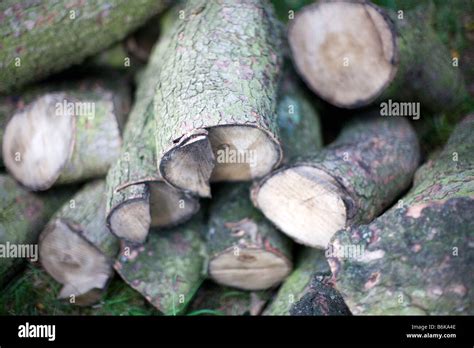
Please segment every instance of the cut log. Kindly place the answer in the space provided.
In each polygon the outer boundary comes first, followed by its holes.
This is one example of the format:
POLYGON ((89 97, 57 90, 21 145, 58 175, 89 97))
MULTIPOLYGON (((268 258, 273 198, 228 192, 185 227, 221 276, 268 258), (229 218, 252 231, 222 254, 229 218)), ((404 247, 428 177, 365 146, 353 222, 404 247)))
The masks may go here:
POLYGON ((23 262, 28 257, 35 262, 38 260, 38 253, 37 242, 39 233, 53 213, 58 209, 71 194, 71 190, 56 190, 42 194, 35 194, 27 191, 10 177, 5 175, 0 175, 0 288, 14 276, 24 263, 23 262), (25 252, 24 256, 21 252, 25 252))
POLYGON ((198 291, 187 312, 187 315, 215 315, 238 316, 248 315, 255 316, 260 315, 264 307, 271 295, 271 291, 244 291, 218 285, 209 281, 203 284, 198 291))
POLYGON ((253 207, 249 198, 249 185, 242 183, 222 188, 211 203, 209 228, 207 234, 207 244, 210 257, 209 266, 209 276, 217 283, 246 290, 261 290, 270 288, 278 284, 288 275, 292 268, 291 257, 291 241, 275 229, 273 225, 265 219, 263 215, 253 207))
POLYGON ((449 51, 439 40, 429 22, 425 6, 411 11, 391 12, 363 0, 339 0, 337 1, 321 1, 303 8, 290 23, 288 35, 293 59, 301 75, 313 91, 327 101, 337 106, 347 108, 356 108, 368 104, 378 97, 420 102, 424 108, 436 110, 440 107, 445 109, 456 106, 465 95, 464 83, 459 68, 453 64, 449 51))
POLYGON ((287 67, 279 89, 279 98, 277 106, 277 117, 284 157, 283 160, 284 165, 298 157, 311 155, 323 146, 323 140, 319 116, 311 102, 309 97, 302 87, 300 82, 294 76, 295 72, 292 68, 287 67))
POLYGON ((282 285, 271 303, 264 311, 264 315, 301 315, 308 316, 331 315, 351 315, 341 296, 334 288, 331 282, 331 272, 323 251, 308 248, 304 248, 301 252, 295 269, 282 285))
POLYGON ((316 248, 326 248, 331 237, 339 230, 347 226, 369 222, 380 213, 409 186, 419 161, 419 147, 415 133, 407 120, 400 118, 383 118, 374 114, 358 117, 345 127, 336 141, 324 149, 312 156, 299 159, 291 164, 273 172, 252 189, 252 198, 255 205, 280 229, 298 242, 316 248))
POLYGON ((115 269, 129 285, 140 293, 155 307, 165 315, 177 315, 184 311, 198 289, 205 277, 206 263, 206 257, 205 246, 201 238, 203 225, 199 215, 186 224, 175 228, 161 231, 151 231, 146 244, 140 245, 123 241, 120 255, 115 264, 115 269))
POLYGON ((121 144, 120 125, 125 116, 124 101, 130 97, 124 88, 109 89, 105 82, 84 80, 73 83, 68 87, 61 87, 54 91, 49 87, 29 104, 21 106, 7 123, 3 138, 3 160, 10 173, 23 185, 33 190, 45 190, 54 185, 76 182, 105 175, 110 166, 118 157, 121 144))
POLYGON ((126 0, 115 0, 108 3, 89 1, 71 3, 66 6, 62 3, 54 0, 45 0, 39 4, 35 2, 19 2, 15 0, 3 1, 0 7, 0 31, 2 35, 2 49, 0 53, 0 93, 4 93, 32 81, 37 80, 81 62, 87 57, 97 53, 123 38, 132 31, 165 7, 166 1, 156 0, 139 0, 132 3, 126 0))
MULTIPOLYGON (((164 183, 156 167, 156 154, 155 137, 156 127, 152 105, 154 90, 157 83, 161 61, 160 51, 154 48, 147 66, 140 76, 134 104, 124 132, 123 147, 120 157, 110 170, 107 177, 107 221, 112 232, 119 237, 132 242, 142 243, 146 240, 150 227, 169 227, 185 221, 198 211, 199 207, 198 200, 164 183)), ((168 39, 169 21, 165 20, 162 25, 162 35, 161 44, 168 39)))
POLYGON ((105 182, 101 180, 88 184, 57 212, 40 235, 39 244, 41 264, 50 275, 63 286, 58 296, 61 299, 66 299, 78 305, 91 305, 99 300, 113 274, 112 263, 119 250, 118 240, 110 233, 105 222, 105 182))
POLYGON ((210 197, 209 181, 245 181, 265 175, 281 161, 281 155, 275 111, 278 79, 282 60, 281 53, 281 28, 275 19, 270 4, 260 0, 237 2, 229 0, 219 2, 199 0, 187 3, 183 10, 184 18, 177 20, 168 40, 158 45, 162 53, 161 70, 154 100, 154 112, 157 124, 156 140, 159 170, 165 181, 175 187, 203 197, 210 197))
POLYGON ((474 314, 472 265, 474 260, 473 232, 474 228, 474 142, 472 136, 474 129, 474 114, 467 117, 457 126, 444 149, 436 160, 430 161, 417 171, 414 186, 409 193, 388 211, 368 225, 361 226, 339 231, 335 236, 329 250, 333 255, 329 260, 336 282, 336 287, 341 293, 353 314, 398 315, 410 314, 445 315, 474 314), (343 251, 354 246, 364 252, 358 257, 347 257, 343 251))

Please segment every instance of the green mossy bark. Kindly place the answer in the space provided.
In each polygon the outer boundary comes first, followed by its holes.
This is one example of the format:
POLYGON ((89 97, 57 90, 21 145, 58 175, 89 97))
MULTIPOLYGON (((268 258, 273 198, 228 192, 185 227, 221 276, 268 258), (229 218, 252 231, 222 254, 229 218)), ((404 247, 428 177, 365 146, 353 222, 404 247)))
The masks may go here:
MULTIPOLYGON (((88 179, 104 176, 114 161, 118 158, 121 145, 121 130, 130 106, 130 92, 128 86, 123 86, 120 81, 114 85, 109 78, 98 78, 92 77, 87 79, 71 81, 64 83, 39 85, 27 90, 20 96, 14 95, 2 97, 2 103, 1 114, 5 113, 9 119, 17 112, 21 112, 30 107, 34 106, 33 104, 39 97, 58 95, 62 102, 73 103, 90 103, 94 106, 93 115, 72 115, 75 126, 75 131, 73 147, 70 157, 61 170, 58 177, 40 187, 30 187, 34 190, 45 190, 54 185, 66 184, 84 181, 88 179)), ((12 156, 17 152, 12 151, 12 156)), ((49 156, 46 152, 43 156, 49 156)))
POLYGON ((270 304, 264 311, 263 315, 346 315, 350 314, 342 298, 334 288, 330 281, 331 272, 323 251, 308 248, 304 248, 300 253, 298 261, 294 270, 282 285, 270 304))
POLYGON ((284 77, 280 85, 279 94, 279 100, 277 104, 277 118, 284 158, 284 164, 297 157, 310 155, 323 146, 323 140, 318 113, 310 101, 309 97, 303 89, 300 82, 293 77, 296 73, 288 67, 285 72, 284 77))
POLYGON ((434 8, 424 5, 403 14, 403 19, 399 19, 399 12, 387 12, 395 25, 397 36, 397 42, 399 53, 399 61, 398 70, 395 78, 383 94, 381 99, 391 98, 402 101, 420 102, 422 107, 434 111, 451 109, 459 105, 467 94, 461 71, 459 66, 453 66, 453 61, 450 52, 439 39, 429 17, 434 8))
POLYGON ((160 166, 163 156, 169 155, 169 151, 179 146, 196 135, 205 133, 205 129, 217 126, 236 125, 256 127, 266 133, 279 151, 278 130, 275 114, 278 79, 282 61, 281 52, 281 30, 274 17, 271 6, 260 0, 241 2, 231 1, 189 1, 183 9, 184 18, 176 20, 168 41, 159 44, 159 49, 162 53, 161 69, 154 99, 154 111, 157 124, 156 140, 157 152, 160 170, 165 180, 167 179, 160 166))
POLYGON ((343 200, 346 206, 347 225, 366 223, 370 221, 379 214, 403 192, 410 184, 420 159, 419 146, 416 134, 407 120, 400 118, 384 118, 375 113, 356 118, 344 127, 337 139, 327 147, 311 157, 298 159, 294 165, 306 165, 321 169, 333 177, 339 183, 344 193, 343 200))
POLYGON ((73 4, 67 4, 62 1, 48 0, 39 3, 28 1, 7 0, 0 3, 0 9, 2 41, 0 53, 0 93, 6 93, 29 82, 37 80, 68 67, 82 62, 85 58, 94 54, 120 40, 155 14, 162 10, 166 6, 166 1, 156 0, 139 0, 131 2, 126 0, 104 0, 77 2, 73 4))
MULTIPOLYGON (((52 215, 71 194, 71 190, 55 190, 47 193, 35 194, 27 191, 11 178, 11 177, 4 175, 0 175, 0 243, 7 249, 7 244, 16 246, 29 244, 36 245, 40 231, 44 226, 52 215)), ((23 264, 24 259, 18 258, 0 257, 0 286, 8 282, 23 264)))
POLYGON ((207 257, 204 244, 201 238, 203 225, 200 217, 196 217, 189 222, 173 229, 165 230, 158 232, 152 230, 145 245, 140 245, 122 242, 122 249, 120 255, 115 264, 115 269, 128 284, 140 293, 155 307, 165 315, 175 315, 184 311, 205 278, 206 261, 207 257))
POLYGON ((474 251, 472 247, 472 232, 474 228, 474 144, 472 136, 474 129, 474 115, 469 115, 457 126, 439 157, 430 161, 418 170, 413 188, 399 203, 370 224, 337 232, 332 242, 332 250, 338 250, 347 245, 356 245, 365 249, 360 258, 344 258, 339 255, 329 258, 330 264, 336 280, 336 285, 353 314, 420 314, 435 315, 474 314, 472 265, 474 261, 474 251))
MULTIPOLYGON (((230 251, 234 252, 236 248, 239 250, 239 255, 246 250, 256 249, 266 251, 272 253, 281 258, 292 268, 292 241, 276 229, 252 204, 249 195, 250 184, 244 183, 239 183, 226 186, 221 188, 211 202, 210 211, 209 227, 207 233, 207 246, 210 258, 210 263, 222 253, 230 251)), ((240 257, 236 254, 236 258, 240 257)))
POLYGON ((250 315, 255 316, 260 314, 263 308, 271 296, 271 292, 267 291, 249 291, 237 290, 233 288, 217 285, 211 282, 205 282, 198 291, 187 312, 190 315, 216 315, 237 316, 250 315))
MULTIPOLYGON (((138 85, 135 97, 135 101, 125 128, 121 153, 119 158, 109 171, 107 178, 107 220, 113 233, 113 227, 110 223, 111 212, 123 205, 140 199, 150 205, 150 193, 149 182, 158 182, 163 180, 156 167, 157 162, 155 140, 156 124, 153 114, 153 102, 154 89, 158 81, 159 72, 161 68, 162 53, 156 45, 151 54, 146 68, 140 72, 138 79, 138 85)), ((168 32, 175 21, 170 10, 160 23, 161 29, 160 46, 169 40, 168 32)), ((177 194, 181 194, 184 202, 192 200, 196 201, 193 197, 177 191, 177 194)), ((198 209, 198 202, 193 202, 196 206, 198 209)), ((179 223, 183 221, 175 221, 179 223)))

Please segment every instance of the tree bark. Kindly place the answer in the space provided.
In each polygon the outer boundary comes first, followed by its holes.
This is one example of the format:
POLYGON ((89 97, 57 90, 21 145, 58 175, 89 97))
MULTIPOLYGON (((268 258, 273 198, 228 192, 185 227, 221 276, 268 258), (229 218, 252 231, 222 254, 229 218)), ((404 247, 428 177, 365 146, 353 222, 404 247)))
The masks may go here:
POLYGON ((165 7, 166 1, 146 0, 141 0, 131 3, 125 0, 80 2, 66 7, 64 3, 51 0, 44 1, 40 4, 24 2, 20 3, 14 0, 9 0, 1 4, 0 14, 3 19, 0 25, 0 30, 3 34, 2 41, 2 49, 0 53, 0 78, 2 82, 0 86, 0 93, 6 93, 25 84, 45 77, 53 73, 82 62, 85 58, 98 52, 123 38, 130 32, 141 25, 149 18, 160 11, 165 7), (57 38, 60 32, 62 37, 57 38))
POLYGON ((24 99, 30 101, 26 104, 17 101, 17 109, 7 124, 3 138, 3 159, 7 168, 18 181, 32 190, 45 190, 54 185, 71 183, 105 175, 112 163, 117 159, 121 144, 120 128, 127 112, 129 97, 128 89, 121 86, 112 87, 108 81, 95 79, 91 79, 52 86, 41 87, 27 94, 24 99))
MULTIPOLYGON (((47 222, 50 217, 71 194, 71 190, 55 190, 51 192, 42 194, 35 194, 27 191, 13 180, 10 176, 0 175, 0 244, 3 254, 0 258, 0 287, 6 284, 17 272, 21 267, 25 258, 19 255, 13 256, 9 250, 15 249, 18 251, 23 246, 31 245, 31 248, 35 248, 40 230, 47 222)), ((38 257, 37 249, 36 250, 29 249, 31 258, 38 257)))
POLYGON ((177 315, 184 311, 205 278, 205 269, 206 257, 205 246, 201 238, 202 231, 204 227, 199 216, 184 225, 160 232, 152 231, 145 245, 139 245, 123 241, 120 255, 115 264, 115 269, 128 284, 140 293, 155 307, 165 315, 177 315))
POLYGON ((334 105, 345 108, 356 108, 367 105, 377 99, 393 98, 405 102, 420 102, 424 108, 433 110, 454 108, 462 101, 466 94, 463 80, 459 68, 454 65, 449 52, 436 35, 429 20, 430 9, 425 6, 403 13, 383 9, 365 0, 340 0, 335 2, 323 1, 307 6, 298 12, 294 20, 290 21, 289 38, 293 58, 300 73, 312 90, 324 99, 334 105), (353 32, 354 27, 358 28, 357 33, 353 32))
POLYGON ((215 281, 221 284, 246 290, 263 290, 279 284, 289 273, 292 267, 291 258, 291 241, 275 229, 273 225, 266 220, 263 215, 253 207, 249 198, 249 184, 236 184, 228 187, 223 187, 211 203, 209 228, 207 235, 207 243, 210 257, 209 268, 209 275, 215 281))
POLYGON ((259 0, 240 2, 231 1, 209 2, 202 0, 187 3, 182 12, 184 18, 177 20, 168 40, 158 45, 162 54, 161 69, 154 99, 154 111, 157 124, 156 141, 159 169, 164 179, 173 186, 204 197, 210 197, 209 181, 244 181, 263 176, 280 162, 281 156, 275 112, 278 77, 282 61, 280 52, 281 32, 269 5, 259 0), (219 158, 219 152, 246 155, 253 151, 258 159, 254 164, 247 157, 237 161, 226 158, 219 158))
POLYGON ((336 281, 336 285, 353 314, 420 314, 435 315, 474 314, 474 302, 470 294, 474 286, 471 269, 474 258, 472 243, 474 200, 474 162, 473 158, 474 144, 472 137, 474 129, 474 115, 469 115, 454 130, 444 149, 436 160, 430 161, 418 170, 414 186, 409 193, 388 211, 368 225, 361 226, 339 231, 332 240, 331 249, 335 254, 329 260, 336 281), (346 246, 356 246, 365 252, 357 258, 347 258, 342 252, 346 246))
POLYGON ((248 315, 255 316, 260 315, 265 305, 271 296, 271 292, 267 291, 244 291, 218 285, 211 282, 205 282, 198 291, 195 298, 187 311, 187 315, 215 315, 238 316, 248 315))
POLYGON ((295 269, 282 285, 274 298, 268 307, 264 311, 263 315, 301 315, 308 316, 331 315, 351 315, 341 296, 335 289, 331 281, 331 272, 323 251, 308 248, 304 248, 301 252, 295 269))
POLYGON ((388 119, 373 115, 367 115, 356 119, 345 127, 335 142, 312 156, 299 159, 269 175, 253 188, 252 197, 255 205, 284 232, 300 243, 313 247, 324 249, 334 233, 344 227, 368 222, 380 213, 400 194, 407 188, 419 161, 419 148, 416 136, 408 121, 400 118, 388 119))
POLYGON ((283 152, 283 163, 285 164, 299 157, 311 155, 323 146, 323 139, 321 131, 321 127, 318 113, 310 101, 310 98, 302 87, 300 82, 294 77, 295 72, 292 68, 287 67, 279 89, 279 96, 277 106, 277 118, 283 152))
POLYGON ((74 300, 74 303, 81 305, 89 305, 98 301, 105 290, 113 274, 112 263, 119 250, 118 240, 111 234, 105 223, 105 181, 99 180, 88 184, 57 212, 40 235, 39 245, 41 262, 46 271, 57 281, 63 285, 58 297, 64 299, 74 300))
MULTIPOLYGON (((178 224, 187 220, 199 209, 199 203, 197 199, 165 184, 156 167, 156 152, 155 139, 156 125, 153 113, 153 96, 162 62, 161 52, 154 47, 147 66, 140 76, 134 104, 132 109, 124 132, 123 147, 119 158, 109 171, 107 178, 107 222, 112 232, 119 237, 134 242, 143 243, 146 239, 150 227, 167 227, 178 224)), ((168 14, 161 23, 162 33, 160 44, 168 40, 168 31, 172 23, 168 14)))

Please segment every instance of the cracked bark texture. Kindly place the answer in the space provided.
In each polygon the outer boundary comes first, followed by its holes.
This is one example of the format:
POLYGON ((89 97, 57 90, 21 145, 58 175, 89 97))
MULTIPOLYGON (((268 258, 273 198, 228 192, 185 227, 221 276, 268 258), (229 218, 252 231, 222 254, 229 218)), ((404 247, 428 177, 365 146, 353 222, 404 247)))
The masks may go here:
POLYGON ((410 184, 420 159, 419 146, 416 135, 409 122, 402 118, 385 118, 375 113, 360 116, 345 126, 336 140, 328 146, 313 156, 296 160, 296 165, 308 165, 322 170, 334 177, 344 192, 343 197, 347 212, 347 225, 358 224, 369 222, 391 204, 410 184))
POLYGON ((157 124, 156 141, 159 169, 165 180, 172 184, 163 171, 163 159, 170 155, 171 150, 179 147, 199 134, 207 135, 206 129, 219 126, 249 126, 261 129, 279 153, 278 130, 275 114, 277 86, 279 73, 282 61, 280 50, 281 43, 280 28, 275 19, 270 4, 260 0, 242 1, 211 1, 198 0, 188 2, 183 10, 184 18, 177 20, 170 39, 159 48, 163 51, 159 81, 154 100, 154 110, 157 124))
POLYGON ((339 250, 346 245, 359 245, 366 251, 358 258, 344 258, 339 255, 329 258, 337 288, 354 314, 399 314, 454 315, 474 313, 472 265, 474 261, 473 237, 474 223, 474 146, 472 135, 474 128, 474 115, 468 115, 455 129, 440 155, 420 168, 416 174, 414 187, 400 202, 370 224, 339 231, 332 240, 332 249, 339 250))
MULTIPOLYGON (((7 249, 7 244, 16 246, 29 244, 36 245, 40 231, 54 212, 61 206, 72 193, 72 189, 64 190, 54 190, 50 192, 40 194, 28 192, 12 178, 6 175, 0 175, 0 243, 7 249)), ((18 258, 0 257, 0 285, 6 284, 22 266, 25 259, 18 258)))
MULTIPOLYGON (((214 267, 222 256, 232 255, 234 261, 230 263, 236 267, 242 267, 242 271, 254 268, 255 272, 262 266, 259 257, 251 253, 256 251, 268 253, 278 259, 281 264, 273 263, 259 278, 261 278, 268 273, 277 272, 277 266, 283 274, 272 281, 261 287, 257 287, 248 280, 243 279, 239 284, 224 284, 248 290, 262 290, 278 284, 292 270, 292 241, 281 233, 256 209, 252 206, 249 196, 250 184, 240 183, 221 188, 211 204, 209 226, 207 232, 207 246, 210 259, 209 266, 210 277, 219 282, 216 275, 212 274, 214 267)), ((232 272, 235 268, 229 267, 228 272, 232 272)))
MULTIPOLYGON (((155 87, 158 82, 159 73, 161 66, 163 52, 158 49, 158 45, 164 45, 169 39, 168 31, 174 21, 169 12, 160 21, 161 33, 159 44, 154 47, 146 67, 139 75, 135 101, 124 130, 123 145, 120 156, 110 170, 107 177, 107 221, 113 233, 114 227, 110 220, 113 211, 132 202, 140 201, 149 206, 150 202, 150 191, 149 182, 164 182, 156 166, 156 148, 155 141, 156 123, 154 118, 152 101, 155 87)), ((194 198, 175 189, 176 195, 182 196, 182 200, 196 206, 195 213, 199 208, 199 202, 194 198)), ((172 223, 177 224, 182 222, 186 219, 172 223)))
MULTIPOLYGON (((113 261, 117 255, 119 250, 119 244, 117 238, 111 234, 105 222, 105 180, 97 180, 87 184, 68 202, 64 204, 58 212, 56 212, 46 227, 40 235, 39 242, 40 253, 42 253, 42 242, 54 229, 57 224, 63 224, 67 226, 69 231, 76 234, 83 240, 104 256, 108 267, 105 275, 101 275, 100 280, 91 288, 84 291, 79 285, 73 283, 74 279, 69 279, 67 274, 59 276, 48 268, 45 262, 45 258, 50 258, 51 254, 41 254, 40 259, 45 269, 55 280, 64 285, 59 295, 59 298, 68 298, 73 294, 77 299, 77 304, 88 305, 95 302, 99 299, 101 294, 106 288, 113 274, 113 261)), ((75 250, 74 249, 65 253, 71 253, 69 263, 80 262, 81 257, 84 257, 79 249, 75 250)), ((51 260, 48 262, 69 262, 62 259, 58 260, 51 260)), ((93 255, 87 255, 89 258, 93 255)))
MULTIPOLYGON (((14 96, 6 97, 8 112, 15 112, 12 118, 17 114, 33 112, 37 101, 46 97, 57 102, 49 106, 56 108, 53 112, 57 112, 58 104, 67 103, 90 103, 94 106, 93 115, 72 115, 63 117, 71 117, 73 136, 68 157, 56 176, 38 186, 28 187, 34 190, 45 190, 54 185, 69 184, 103 176, 118 157, 121 145, 121 129, 129 109, 130 97, 129 89, 119 84, 115 85, 105 79, 92 77, 87 79, 63 83, 56 85, 52 84, 41 85, 25 92, 20 98, 14 96)), ((20 147, 15 151, 14 145, 7 155, 14 157, 17 151, 24 157, 29 151, 20 147)), ((5 159, 5 146, 4 142, 2 151, 5 159)), ((13 176, 15 176, 13 170, 9 169, 13 176)), ((44 153, 45 158, 50 154, 44 153)))
POLYGON ((319 315, 351 315, 341 296, 334 288, 334 286, 331 282, 331 272, 323 251, 308 248, 304 248, 300 253, 295 269, 284 282, 268 307, 264 311, 263 315, 302 315, 306 316, 319 315))
POLYGON ((208 281, 201 286, 187 311, 188 315, 215 315, 238 316, 249 315, 253 316, 260 315, 263 308, 271 296, 271 292, 267 291, 247 291, 221 286, 208 281))
POLYGON ((85 58, 94 54, 120 40, 155 14, 164 9, 167 1, 155 0, 140 0, 132 2, 124 0, 107 0, 68 2, 57 0, 36 1, 24 0, 7 0, 0 3, 0 32, 2 32, 2 42, 0 54, 0 93, 6 93, 25 84, 45 77, 53 73, 82 62, 85 58))
POLYGON ((187 223, 178 227, 157 232, 152 230, 147 241, 143 246, 122 241, 121 253, 115 264, 115 269, 127 284, 140 293, 155 307, 165 315, 177 315, 184 311, 205 278, 207 257, 204 244, 201 238, 203 226, 200 215, 187 223))

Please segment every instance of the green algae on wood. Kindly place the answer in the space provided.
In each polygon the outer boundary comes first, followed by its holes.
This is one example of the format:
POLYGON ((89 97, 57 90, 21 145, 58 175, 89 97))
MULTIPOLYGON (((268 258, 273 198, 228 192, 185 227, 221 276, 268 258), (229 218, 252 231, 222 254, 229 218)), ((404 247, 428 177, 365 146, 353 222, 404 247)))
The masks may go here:
POLYGON ((154 98, 154 112, 157 124, 156 141, 159 171, 169 184, 197 195, 210 197, 209 181, 247 181, 264 175, 280 162, 281 156, 275 110, 278 79, 282 63, 281 50, 281 29, 275 18, 270 4, 259 0, 244 1, 199 1, 187 2, 170 34, 172 38, 159 47, 163 52, 159 79, 154 98), (219 154, 240 155, 240 160, 233 160, 219 154))
POLYGON ((53 190, 47 193, 37 194, 29 192, 21 186, 12 178, 6 175, 0 175, 0 243, 2 247, 2 255, 0 258, 0 285, 4 285, 12 278, 21 267, 26 256, 33 258, 38 258, 37 247, 38 235, 51 216, 72 193, 71 190, 53 190), (16 254, 14 258, 8 251, 12 247, 18 252, 22 250, 27 250, 31 253, 22 257, 16 254))
POLYGON ((155 0, 107 0, 68 2, 52 0, 38 2, 23 0, 7 0, 0 3, 0 31, 2 38, 0 49, 0 93, 7 93, 30 82, 35 81, 71 66, 80 63, 87 57, 97 53, 123 38, 165 7, 167 1, 155 0))
POLYGON ((472 137, 474 130, 474 115, 469 115, 455 129, 443 150, 437 158, 429 161, 417 171, 413 189, 388 211, 369 224, 340 231, 333 237, 331 250, 344 250, 345 246, 357 246, 365 251, 357 258, 348 258, 339 252, 329 259, 337 287, 353 314, 444 315, 474 314, 472 265, 474 258, 472 235, 474 228, 474 143, 472 137))
POLYGON ((155 139, 156 125, 153 113, 152 101, 155 87, 158 82, 162 59, 159 46, 165 44, 169 39, 168 31, 174 20, 172 16, 174 12, 169 11, 160 23, 162 28, 159 44, 154 47, 146 67, 139 75, 135 101, 125 128, 121 153, 118 159, 111 168, 107 177, 107 222, 112 232, 119 237, 134 242, 142 243, 146 240, 150 227, 169 227, 183 222, 191 217, 199 208, 198 200, 164 183, 162 178, 156 167, 156 154, 155 139))
POLYGON ((176 315, 182 313, 192 299, 205 277, 207 256, 205 246, 201 238, 203 226, 200 215, 185 224, 174 228, 157 231, 152 230, 146 243, 142 245, 122 241, 121 253, 115 263, 115 269, 123 279, 134 289, 143 295, 147 301, 165 315, 176 315))

